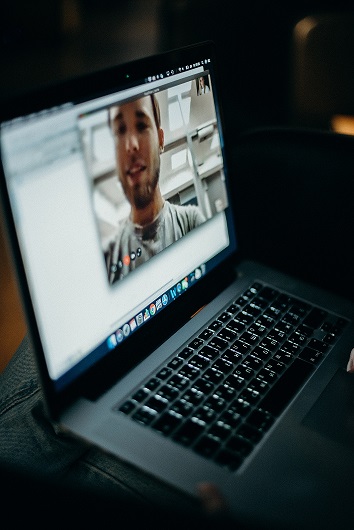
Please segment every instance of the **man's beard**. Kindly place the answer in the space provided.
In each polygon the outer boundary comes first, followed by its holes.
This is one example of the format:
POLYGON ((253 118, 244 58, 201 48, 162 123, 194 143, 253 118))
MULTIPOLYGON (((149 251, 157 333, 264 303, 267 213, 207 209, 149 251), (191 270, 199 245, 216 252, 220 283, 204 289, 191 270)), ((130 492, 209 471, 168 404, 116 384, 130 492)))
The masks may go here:
POLYGON ((143 209, 149 205, 152 202, 159 178, 159 169, 157 169, 153 178, 152 181, 144 184, 137 184, 133 189, 133 199, 135 208, 139 210, 143 209))

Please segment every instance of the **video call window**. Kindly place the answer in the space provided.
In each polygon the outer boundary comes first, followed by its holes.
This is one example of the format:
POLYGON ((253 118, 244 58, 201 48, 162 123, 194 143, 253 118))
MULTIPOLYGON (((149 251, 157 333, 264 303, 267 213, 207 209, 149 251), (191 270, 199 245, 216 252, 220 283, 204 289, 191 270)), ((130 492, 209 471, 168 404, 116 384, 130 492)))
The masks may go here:
MULTIPOLYGON (((224 178, 222 155, 212 91, 212 87, 199 98, 199 77, 156 93, 164 136, 163 147, 158 153, 160 168, 158 183, 164 203, 164 211, 146 227, 132 222, 132 207, 119 177, 119 155, 116 156, 117 141, 110 126, 109 118, 113 111, 106 108, 80 116, 79 123, 87 167, 92 183, 94 212, 101 246, 106 265, 108 282, 112 285, 191 230, 210 219, 228 206, 224 178), (119 252, 117 240, 122 241, 119 252), (177 233, 176 225, 183 228, 177 233)), ((138 154, 135 168, 144 163, 142 157, 138 154)), ((144 119, 138 127, 144 127, 144 119)))

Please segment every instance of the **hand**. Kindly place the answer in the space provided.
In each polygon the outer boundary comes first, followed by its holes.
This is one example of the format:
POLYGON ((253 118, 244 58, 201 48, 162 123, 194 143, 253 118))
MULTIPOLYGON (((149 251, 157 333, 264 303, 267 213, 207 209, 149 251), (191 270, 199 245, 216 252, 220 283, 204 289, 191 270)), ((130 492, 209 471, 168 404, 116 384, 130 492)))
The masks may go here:
POLYGON ((349 359, 347 366, 347 372, 352 373, 354 373, 354 347, 351 351, 349 359))
POLYGON ((211 483, 207 482, 202 482, 197 485, 197 490, 199 498, 201 501, 204 510, 209 514, 226 514, 228 510, 227 504, 221 493, 215 485, 211 483))

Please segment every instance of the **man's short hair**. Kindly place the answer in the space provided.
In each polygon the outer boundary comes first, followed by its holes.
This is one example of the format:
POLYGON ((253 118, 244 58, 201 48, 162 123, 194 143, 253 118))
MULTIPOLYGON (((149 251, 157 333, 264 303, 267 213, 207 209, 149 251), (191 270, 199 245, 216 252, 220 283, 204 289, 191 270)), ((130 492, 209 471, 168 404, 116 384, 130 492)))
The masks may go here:
MULTIPOLYGON (((161 121, 160 108, 159 103, 155 94, 150 94, 155 124, 156 124, 157 129, 161 129, 161 121)), ((112 124, 111 122, 110 108, 114 107, 118 105, 111 105, 113 106, 108 109, 108 124, 110 129, 112 124)), ((138 98, 136 99, 142 99, 140 98, 142 97, 138 98)))

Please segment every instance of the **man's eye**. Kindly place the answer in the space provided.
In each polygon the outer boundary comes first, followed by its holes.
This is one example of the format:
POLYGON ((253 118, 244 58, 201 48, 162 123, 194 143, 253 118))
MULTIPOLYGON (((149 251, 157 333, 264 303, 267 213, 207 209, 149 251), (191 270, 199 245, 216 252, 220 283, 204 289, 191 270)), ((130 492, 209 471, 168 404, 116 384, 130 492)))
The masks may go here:
POLYGON ((126 126, 124 124, 120 125, 116 130, 116 133, 114 134, 119 135, 123 135, 126 131, 126 126))
POLYGON ((144 122, 138 122, 137 125, 137 130, 140 132, 144 131, 147 127, 147 124, 144 122))

